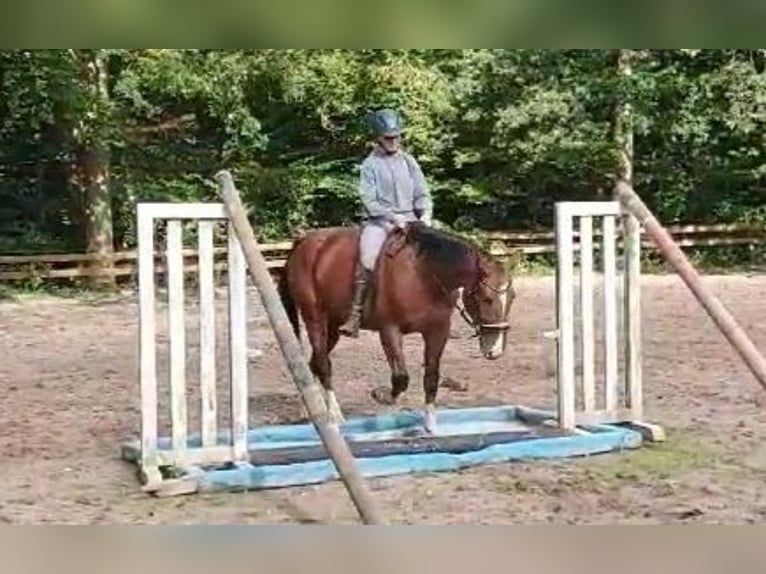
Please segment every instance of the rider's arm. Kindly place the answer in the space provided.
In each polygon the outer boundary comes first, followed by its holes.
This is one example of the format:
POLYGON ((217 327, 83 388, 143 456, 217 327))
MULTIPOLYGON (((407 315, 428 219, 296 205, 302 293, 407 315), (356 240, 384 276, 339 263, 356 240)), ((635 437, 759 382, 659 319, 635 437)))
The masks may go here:
POLYGON ((411 170, 414 183, 414 203, 413 207, 416 212, 420 213, 420 219, 425 223, 430 225, 432 217, 433 204, 431 194, 423 173, 418 163, 414 158, 410 156, 412 170, 411 170))
POLYGON ((359 194, 363 205, 366 210, 371 217, 376 218, 380 217, 397 224, 397 218, 393 212, 381 204, 378 200, 378 192, 374 170, 374 165, 370 162, 363 162, 361 167, 360 174, 359 194))

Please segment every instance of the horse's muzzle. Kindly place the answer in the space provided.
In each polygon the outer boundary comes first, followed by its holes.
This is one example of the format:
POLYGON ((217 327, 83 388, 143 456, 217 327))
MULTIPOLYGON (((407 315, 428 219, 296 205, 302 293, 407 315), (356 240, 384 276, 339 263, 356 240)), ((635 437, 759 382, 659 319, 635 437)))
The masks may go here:
POLYGON ((498 359, 504 355, 502 354, 504 354, 502 350, 498 351, 493 350, 495 349, 491 349, 483 353, 483 355, 486 359, 491 360, 493 361, 498 359))

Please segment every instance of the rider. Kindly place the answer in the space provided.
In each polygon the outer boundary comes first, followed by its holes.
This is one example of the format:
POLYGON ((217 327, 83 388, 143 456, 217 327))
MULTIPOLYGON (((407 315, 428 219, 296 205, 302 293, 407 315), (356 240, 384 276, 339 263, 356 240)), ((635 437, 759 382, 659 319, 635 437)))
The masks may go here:
POLYGON ((378 255, 389 232, 396 228, 402 229, 410 222, 419 220, 430 226, 432 214, 432 198, 422 171, 417 161, 399 146, 404 124, 398 113, 389 109, 382 109, 372 115, 372 126, 376 139, 376 144, 361 166, 359 194, 367 216, 360 237, 360 255, 355 272, 355 290, 351 314, 345 324, 340 327, 340 333, 356 338, 358 334, 364 296, 372 275, 378 255))

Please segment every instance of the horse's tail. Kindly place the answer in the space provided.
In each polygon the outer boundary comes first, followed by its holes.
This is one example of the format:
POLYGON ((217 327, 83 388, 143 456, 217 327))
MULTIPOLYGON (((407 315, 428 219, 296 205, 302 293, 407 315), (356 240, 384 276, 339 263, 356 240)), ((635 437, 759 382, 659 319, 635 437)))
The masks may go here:
POLYGON ((298 310, 290 290, 288 276, 288 269, 290 261, 289 256, 284 266, 277 282, 277 288, 280 298, 293 329, 295 335, 300 341, 300 327, 298 314, 298 310))

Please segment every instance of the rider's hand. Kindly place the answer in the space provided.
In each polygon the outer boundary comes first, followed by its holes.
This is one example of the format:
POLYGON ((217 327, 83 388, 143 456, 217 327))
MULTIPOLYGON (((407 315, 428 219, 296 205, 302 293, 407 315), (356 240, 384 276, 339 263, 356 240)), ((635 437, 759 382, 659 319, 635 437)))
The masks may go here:
POLYGON ((402 215, 398 214, 394 213, 396 214, 393 214, 393 222, 396 227, 400 229, 404 229, 406 226, 406 220, 402 215))

